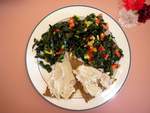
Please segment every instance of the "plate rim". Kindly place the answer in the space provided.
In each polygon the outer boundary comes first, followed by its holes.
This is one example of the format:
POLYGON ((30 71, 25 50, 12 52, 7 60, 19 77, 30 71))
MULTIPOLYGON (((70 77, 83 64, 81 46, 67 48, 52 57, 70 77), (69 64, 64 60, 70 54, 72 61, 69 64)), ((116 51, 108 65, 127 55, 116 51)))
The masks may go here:
POLYGON ((131 49, 129 41, 125 32, 117 20, 114 19, 111 15, 106 12, 105 11, 93 6, 87 5, 78 4, 74 5, 66 5, 62 7, 60 7, 51 11, 43 17, 42 18, 39 22, 36 22, 38 23, 34 25, 33 28, 32 32, 31 32, 27 41, 27 43, 25 49, 25 66, 27 74, 28 77, 31 84, 37 93, 41 97, 45 100, 52 105, 53 105, 64 110, 75 111, 84 111, 94 109, 100 107, 109 102, 114 98, 111 98, 107 100, 103 103, 94 107, 91 108, 81 109, 80 110, 76 109, 77 110, 73 109, 65 108, 57 105, 49 101, 41 95, 39 91, 38 91, 33 83, 29 74, 29 72, 27 64, 27 49, 32 35, 35 30, 43 20, 51 14, 62 9, 72 7, 85 7, 95 9, 100 11, 110 17, 119 27, 122 31, 126 39, 128 45, 129 51, 129 66, 128 71, 126 75, 125 79, 122 84, 121 86, 115 94, 114 94, 115 96, 118 95, 118 94, 123 87, 124 87, 125 83, 127 80, 128 79, 132 64, 131 59, 131 49))

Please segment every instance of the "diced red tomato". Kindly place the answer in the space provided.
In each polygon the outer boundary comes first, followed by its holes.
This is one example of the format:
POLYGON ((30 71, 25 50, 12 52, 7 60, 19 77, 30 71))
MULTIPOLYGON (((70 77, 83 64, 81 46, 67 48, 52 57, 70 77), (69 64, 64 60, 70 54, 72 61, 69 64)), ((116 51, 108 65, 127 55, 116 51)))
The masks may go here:
POLYGON ((61 48, 57 53, 56 51, 56 55, 62 54, 64 52, 64 48, 61 48))
POLYGON ((100 33, 99 37, 101 38, 99 39, 103 41, 105 37, 105 34, 104 33, 100 33))
POLYGON ((88 51, 87 54, 89 57, 89 59, 87 60, 92 61, 93 59, 93 52, 88 51))
POLYGON ((72 16, 69 20, 69 28, 72 29, 75 25, 75 23, 73 18, 72 16))
POLYGON ((118 68, 119 66, 119 64, 112 64, 112 66, 111 66, 113 70, 118 68))
POLYGON ((106 61, 108 59, 109 55, 110 54, 103 54, 102 56, 106 61))
POLYGON ((120 51, 117 49, 115 50, 115 54, 117 57, 121 57, 120 51))
POLYGON ((94 52, 97 52, 97 48, 89 46, 88 47, 88 52, 87 50, 88 60, 91 61, 92 61, 94 56, 93 55, 94 52))
POLYGON ((95 21, 96 24, 100 24, 100 19, 98 18, 96 18, 95 21))
POLYGON ((106 30, 108 30, 108 25, 106 24, 102 24, 102 27, 106 30))
POLYGON ((75 25, 76 24, 73 23, 69 24, 69 28, 72 29, 75 25))
POLYGON ((69 22, 70 23, 74 23, 74 21, 73 17, 70 17, 69 22))
POLYGON ((105 49, 102 45, 97 49, 100 51, 104 51, 105 49))
POLYGON ((59 29, 55 29, 54 32, 59 32, 61 30, 59 29))
POLYGON ((88 51, 91 52, 97 52, 97 48, 93 47, 89 47, 88 51))

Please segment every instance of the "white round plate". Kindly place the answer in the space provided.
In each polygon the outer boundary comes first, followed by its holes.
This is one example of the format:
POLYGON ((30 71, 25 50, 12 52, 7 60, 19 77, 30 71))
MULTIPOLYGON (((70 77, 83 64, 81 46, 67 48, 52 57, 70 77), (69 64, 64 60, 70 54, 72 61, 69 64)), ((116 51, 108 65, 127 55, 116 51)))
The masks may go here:
MULTIPOLYGON (((75 6, 70 6, 62 8, 51 13, 44 18, 36 27, 33 31, 29 40, 26 51, 26 64, 29 76, 33 85, 39 94, 45 99, 49 102, 54 104, 62 108, 64 108, 72 110, 84 110, 93 108, 103 104, 107 101, 111 99, 119 90, 123 85, 127 77, 130 66, 130 50, 128 42, 126 37, 123 31, 119 25, 114 20, 114 19, 104 12, 98 9, 92 7, 86 6, 82 6, 79 5, 75 6), (120 61, 120 66, 116 73, 115 77, 117 78, 117 81, 109 88, 103 92, 98 95, 93 99, 87 103, 85 102, 83 98, 74 98, 69 100, 65 100, 61 99, 60 100, 44 96, 43 95, 44 92, 46 88, 46 84, 42 78, 41 74, 38 67, 37 61, 38 60, 34 58, 34 55, 32 49, 33 42, 34 38, 40 39, 42 34, 48 30, 49 26, 49 24, 53 25, 54 24, 69 17, 76 15, 83 17, 87 16, 88 15, 92 13, 98 14, 102 14, 104 19, 108 24, 109 25, 109 29, 116 38, 116 42, 121 49, 123 50, 124 56, 120 61)), ((46 75, 46 70, 45 73, 46 75)))

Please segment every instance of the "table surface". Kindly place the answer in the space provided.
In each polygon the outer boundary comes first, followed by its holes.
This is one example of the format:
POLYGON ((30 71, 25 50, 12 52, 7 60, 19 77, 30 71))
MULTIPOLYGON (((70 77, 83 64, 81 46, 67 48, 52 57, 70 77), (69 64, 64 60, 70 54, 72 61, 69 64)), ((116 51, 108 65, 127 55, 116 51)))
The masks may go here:
MULTIPOLYGON (((76 111, 70 111, 59 108, 47 102, 36 92, 31 83, 29 79, 25 65, 25 52, 27 43, 31 33, 34 28, 41 19, 49 13, 59 8, 70 5, 76 4, 80 4, 96 7, 108 13, 114 17, 118 22, 118 13, 120 4, 119 0, 85 0, 87 1, 79 0, 54 0, 56 1, 48 0, 1 0, 0 3, 0 66, 0 113, 55 113, 72 113, 76 111)), ((131 67, 128 78, 125 84, 118 94, 112 99, 104 105, 91 110, 83 111, 83 113, 91 113, 89 112, 98 113, 98 112, 105 113, 133 113, 137 112, 142 113, 150 113, 150 70, 149 66, 150 62, 150 53, 149 49, 150 41, 150 21, 148 21, 144 24, 141 24, 135 27, 131 28, 123 28, 128 38, 130 44, 131 50, 131 67)))

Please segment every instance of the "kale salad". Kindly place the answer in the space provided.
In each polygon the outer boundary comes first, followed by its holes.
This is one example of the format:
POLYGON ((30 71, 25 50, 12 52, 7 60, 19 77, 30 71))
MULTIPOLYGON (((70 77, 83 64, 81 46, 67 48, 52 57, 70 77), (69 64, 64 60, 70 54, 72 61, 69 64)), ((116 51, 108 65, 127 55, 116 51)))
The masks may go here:
POLYGON ((109 30, 108 25, 104 20, 101 14, 100 15, 96 15, 92 13, 83 18, 80 17, 76 15, 67 19, 66 21, 62 21, 57 23, 53 25, 49 25, 49 30, 42 34, 40 40, 34 39, 34 43, 33 48, 36 52, 35 58, 39 58, 38 62, 40 66, 41 66, 49 72, 53 71, 52 70, 52 65, 53 65, 57 62, 63 62, 64 58, 65 52, 71 53, 73 55, 78 59, 83 62, 83 64, 94 67, 94 68, 103 70, 103 72, 109 73, 110 76, 113 75, 115 68, 116 70, 119 66, 118 62, 123 56, 123 52, 121 48, 119 48, 115 41, 115 38, 109 30))

